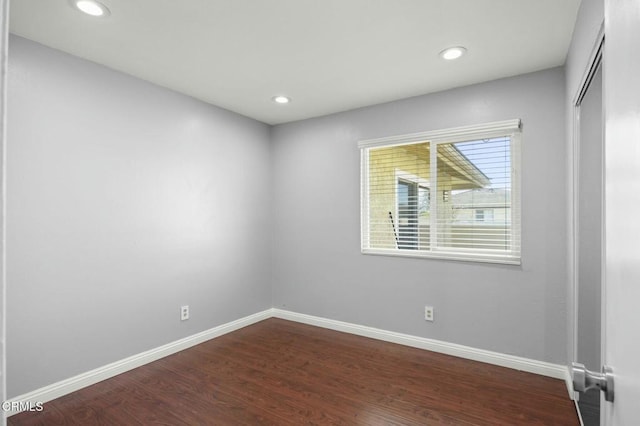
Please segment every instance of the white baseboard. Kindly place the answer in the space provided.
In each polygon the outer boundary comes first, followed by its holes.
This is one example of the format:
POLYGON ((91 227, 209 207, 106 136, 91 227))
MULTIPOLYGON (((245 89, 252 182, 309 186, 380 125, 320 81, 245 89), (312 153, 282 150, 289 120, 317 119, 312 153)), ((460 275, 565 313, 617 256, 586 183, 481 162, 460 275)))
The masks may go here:
POLYGON ((20 407, 33 407, 37 403, 44 403, 125 372, 204 342, 266 319, 272 317, 272 308, 216 327, 193 335, 98 368, 10 399, 5 402, 5 406, 12 409, 7 410, 7 416, 23 411, 20 407))
POLYGON ((576 399, 576 395, 575 391, 573 387, 573 380, 570 369, 568 366, 565 369, 565 375, 564 379, 566 384, 570 399, 575 401, 576 399))
POLYGON ((570 397, 573 399, 572 383, 568 368, 564 366, 475 348, 426 338, 420 337, 309 315, 272 308, 213 328, 81 374, 10 399, 4 403, 11 408, 6 414, 11 415, 23 411, 20 407, 32 407, 39 403, 44 403, 125 372, 217 337, 269 318, 274 317, 385 341, 468 359, 565 380, 570 397))
POLYGON ((274 308, 272 312, 275 317, 362 336, 422 349, 472 360, 478 361, 564 380, 569 387, 571 381, 568 370, 566 366, 495 352, 447 342, 404 334, 345 322, 328 319, 274 308))

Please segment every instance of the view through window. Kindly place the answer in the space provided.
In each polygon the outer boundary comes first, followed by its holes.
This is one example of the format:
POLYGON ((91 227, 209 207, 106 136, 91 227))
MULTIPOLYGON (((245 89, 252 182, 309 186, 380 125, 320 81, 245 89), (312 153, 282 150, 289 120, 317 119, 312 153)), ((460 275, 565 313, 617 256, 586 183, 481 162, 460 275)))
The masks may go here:
POLYGON ((391 254, 516 263, 520 260, 518 157, 519 122, 501 131, 493 129, 469 132, 468 139, 452 130, 449 142, 446 135, 440 134, 433 140, 414 141, 416 135, 410 135, 408 143, 395 139, 388 145, 375 140, 371 147, 361 143, 363 158, 363 253, 391 254))

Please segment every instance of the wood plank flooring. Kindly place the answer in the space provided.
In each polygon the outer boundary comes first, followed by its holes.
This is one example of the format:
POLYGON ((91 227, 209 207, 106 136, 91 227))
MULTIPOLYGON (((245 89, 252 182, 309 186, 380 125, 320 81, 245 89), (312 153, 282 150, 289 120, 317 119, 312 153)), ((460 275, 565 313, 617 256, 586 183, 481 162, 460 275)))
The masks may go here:
POLYGON ((99 383, 45 404, 43 412, 24 412, 8 418, 8 425, 280 425, 536 425, 579 425, 579 420, 562 381, 504 368, 278 319, 268 319, 99 383))

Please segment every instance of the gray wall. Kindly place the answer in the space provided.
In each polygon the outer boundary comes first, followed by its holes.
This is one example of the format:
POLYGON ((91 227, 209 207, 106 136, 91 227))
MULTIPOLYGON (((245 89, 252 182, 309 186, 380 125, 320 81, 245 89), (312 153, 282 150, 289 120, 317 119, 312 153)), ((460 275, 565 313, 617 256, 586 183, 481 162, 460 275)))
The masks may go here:
POLYGON ((567 231, 566 221, 565 80, 563 68, 544 71, 274 127, 272 134, 273 196, 274 221, 273 234, 273 295, 274 307, 541 360, 564 363, 566 356, 566 285, 567 231), (521 118, 524 126, 522 156, 522 267, 364 255, 360 254, 360 158, 356 144, 359 140, 508 119, 521 118), (435 323, 424 322, 424 304, 435 306, 435 323))
POLYGON ((270 167, 269 126, 17 37, 11 37, 9 58, 8 199, 8 396, 12 397, 215 326, 271 307, 268 248, 270 167), (191 320, 179 322, 179 305, 191 306, 191 320))
MULTIPOLYGON (((583 76, 587 70, 588 62, 604 19, 604 0, 582 0, 575 25, 572 40, 565 64, 566 90, 565 102, 566 114, 566 129, 565 148, 567 152, 566 177, 569 187, 573 189, 573 103, 578 93, 583 76)), ((572 268, 574 256, 573 249, 573 238, 572 225, 573 221, 572 198, 568 197, 566 201, 567 207, 567 216, 568 242, 567 247, 568 251, 567 272, 568 277, 567 284, 567 298, 568 302, 567 317, 567 364, 571 363, 574 359, 575 342, 574 337, 574 329, 575 325, 574 316, 575 307, 574 302, 573 273, 572 268)))

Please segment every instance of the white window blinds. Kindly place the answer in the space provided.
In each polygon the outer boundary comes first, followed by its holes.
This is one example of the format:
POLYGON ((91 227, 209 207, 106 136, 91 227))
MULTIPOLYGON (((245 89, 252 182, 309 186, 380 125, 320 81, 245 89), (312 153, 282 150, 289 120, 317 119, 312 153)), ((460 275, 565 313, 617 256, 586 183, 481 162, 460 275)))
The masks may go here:
POLYGON ((520 264, 520 197, 519 172, 520 120, 511 120, 501 122, 360 142, 362 165, 362 253, 444 258, 448 259, 520 264))

